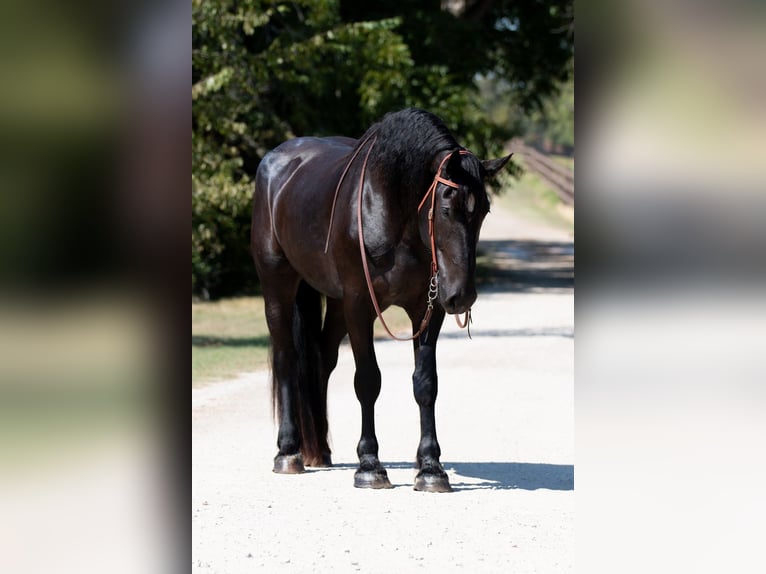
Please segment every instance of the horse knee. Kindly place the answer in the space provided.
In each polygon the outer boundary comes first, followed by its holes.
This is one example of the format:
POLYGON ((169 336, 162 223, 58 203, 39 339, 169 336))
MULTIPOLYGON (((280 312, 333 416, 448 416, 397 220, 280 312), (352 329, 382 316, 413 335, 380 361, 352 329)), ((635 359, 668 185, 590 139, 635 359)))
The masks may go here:
POLYGON ((428 376, 422 376, 417 374, 413 376, 413 388, 415 399, 418 405, 422 407, 431 407, 435 404, 438 388, 438 383, 436 375, 428 376))

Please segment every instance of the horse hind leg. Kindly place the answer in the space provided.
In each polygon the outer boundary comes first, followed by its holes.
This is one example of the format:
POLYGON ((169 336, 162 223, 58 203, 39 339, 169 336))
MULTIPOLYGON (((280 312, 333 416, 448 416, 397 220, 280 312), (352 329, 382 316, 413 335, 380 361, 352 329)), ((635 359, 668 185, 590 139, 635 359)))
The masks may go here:
POLYGON ((321 369, 314 417, 315 427, 315 435, 319 441, 318 448, 320 455, 312 458, 306 458, 306 465, 316 467, 332 467, 332 459, 328 439, 329 430, 327 418, 327 394, 330 375, 337 365, 338 353, 340 343, 347 333, 343 312, 342 301, 328 298, 326 302, 326 310, 324 316, 319 343, 321 354, 321 369))
POLYGON ((267 320, 272 338, 274 386, 274 396, 279 417, 278 452, 274 460, 274 473, 297 473, 305 471, 305 466, 329 466, 331 462, 327 436, 328 427, 326 412, 326 380, 323 374, 321 346, 322 311, 320 294, 303 281, 298 280, 295 289, 264 289, 267 320))
POLYGON ((323 361, 324 339, 322 320, 322 295, 306 283, 302 281, 298 288, 293 326, 293 337, 296 347, 298 363, 298 392, 300 399, 298 416, 302 439, 301 450, 305 465, 313 467, 331 467, 331 453, 328 442, 327 399, 327 386, 328 374, 323 361))
POLYGON ((298 417, 298 404, 300 399, 298 389, 298 354, 293 338, 293 324, 295 316, 295 301, 299 280, 297 274, 274 273, 268 274, 259 271, 263 290, 266 319, 271 338, 272 368, 272 396, 278 421, 277 454, 274 459, 273 471, 277 473, 293 474, 305 471, 301 450, 302 440, 300 424, 298 417))

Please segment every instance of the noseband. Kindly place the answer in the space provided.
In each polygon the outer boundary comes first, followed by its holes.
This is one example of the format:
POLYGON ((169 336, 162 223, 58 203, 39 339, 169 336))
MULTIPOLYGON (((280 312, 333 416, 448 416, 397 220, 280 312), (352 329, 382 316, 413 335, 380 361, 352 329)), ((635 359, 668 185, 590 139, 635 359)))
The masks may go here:
MULTIPOLYGON (((380 323, 391 338, 401 341, 408 341, 418 338, 426 329, 430 321, 433 311, 433 303, 438 295, 438 266, 436 253, 434 229, 434 210, 437 184, 441 183, 456 189, 459 185, 445 178, 440 175, 445 164, 452 157, 456 151, 461 155, 470 155, 469 151, 462 149, 451 152, 444 157, 440 163, 432 182, 417 208, 418 214, 430 197, 430 207, 428 213, 428 230, 431 252, 431 275, 427 297, 427 309, 417 332, 412 337, 399 337, 393 334, 383 318, 382 313, 375 295, 364 243, 364 237, 362 221, 362 203, 363 187, 367 164, 370 154, 377 140, 377 136, 371 133, 357 148, 344 169, 335 190, 325 249, 325 254, 328 250, 336 203, 341 185, 353 162, 366 144, 371 141, 363 162, 359 180, 357 208, 358 228, 358 237, 363 268, 370 297, 380 323)), ((468 326, 471 320, 470 309, 465 313, 463 322, 456 314, 456 322, 461 329, 468 326)))

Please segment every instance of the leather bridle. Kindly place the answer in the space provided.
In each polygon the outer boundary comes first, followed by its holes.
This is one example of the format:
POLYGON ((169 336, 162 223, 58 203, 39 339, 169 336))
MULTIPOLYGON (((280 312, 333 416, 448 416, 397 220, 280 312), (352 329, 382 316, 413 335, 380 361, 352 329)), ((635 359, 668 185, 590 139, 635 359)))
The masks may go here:
MULTIPOLYGON (((434 211, 437 185, 441 183, 453 188, 459 188, 459 185, 440 175, 444 166, 451 157, 457 152, 461 155, 468 155, 472 153, 464 149, 455 150, 447 154, 440 163, 433 180, 418 206, 417 210, 418 214, 430 197, 430 205, 428 213, 428 233, 431 251, 431 275, 427 297, 427 309, 417 332, 410 337, 400 337, 393 334, 383 318, 381 309, 375 295, 364 243, 364 236, 362 220, 362 209, 363 189, 368 159, 377 140, 377 135, 370 134, 357 148, 342 173, 336 188, 332 205, 325 254, 328 250, 336 203, 341 185, 351 165, 365 145, 371 141, 363 162, 360 174, 357 205, 358 235, 360 252, 365 278, 372 303, 378 318, 386 333, 393 339, 401 341, 407 341, 416 339, 424 332, 430 321, 433 311, 433 303, 438 295, 438 266, 436 252, 434 228, 434 211)), ((463 329, 469 325, 471 318, 470 309, 465 314, 462 323, 459 316, 455 316, 458 326, 463 329)))

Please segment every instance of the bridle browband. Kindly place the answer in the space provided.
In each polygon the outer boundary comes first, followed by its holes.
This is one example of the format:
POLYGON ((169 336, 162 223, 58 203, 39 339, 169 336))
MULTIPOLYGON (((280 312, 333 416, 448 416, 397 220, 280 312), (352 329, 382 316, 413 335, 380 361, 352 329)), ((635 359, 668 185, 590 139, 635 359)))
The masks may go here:
MULTIPOLYGON (((375 295, 364 243, 364 235, 362 221, 362 202, 363 188, 368 159, 377 140, 377 135, 371 134, 361 142, 345 167, 337 184, 333 200, 327 238, 325 246, 325 253, 327 253, 337 200, 340 188, 352 164, 363 148, 368 142, 372 142, 368 149, 363 162, 360 174, 357 205, 358 235, 361 259, 368 289, 372 303, 381 324, 388 335, 393 339, 401 341, 407 341, 416 339, 425 331, 430 321, 433 311, 433 303, 438 295, 438 266, 436 253, 434 229, 434 210, 437 184, 441 183, 456 189, 460 186, 440 175, 445 164, 456 152, 462 155, 471 155, 469 151, 464 149, 454 150, 446 155, 439 164, 432 182, 418 206, 417 210, 418 214, 430 196, 431 202, 428 214, 428 230, 431 252, 431 275, 427 297, 427 309, 417 332, 410 337, 400 337, 393 334, 383 318, 381 310, 375 295)), ((456 314, 456 322, 461 329, 468 326, 471 320, 470 308, 465 314, 463 323, 456 314)))

